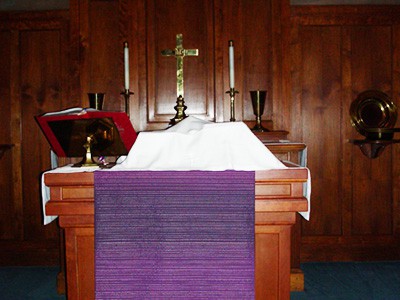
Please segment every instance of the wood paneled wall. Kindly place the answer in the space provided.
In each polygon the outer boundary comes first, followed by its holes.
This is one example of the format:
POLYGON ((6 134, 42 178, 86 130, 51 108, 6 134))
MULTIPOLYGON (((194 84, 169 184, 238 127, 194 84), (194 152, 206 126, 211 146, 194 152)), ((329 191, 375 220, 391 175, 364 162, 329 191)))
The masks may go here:
MULTIPOLYGON (((120 94, 124 89, 122 45, 124 41, 128 41, 130 50, 130 88, 133 93, 130 100, 130 110, 131 120, 137 130, 165 129, 175 114, 176 94, 176 60, 172 57, 162 57, 161 50, 175 48, 176 34, 183 33, 183 46, 187 49, 199 49, 199 57, 185 57, 184 62, 186 114, 210 120, 225 121, 230 119, 229 98, 225 92, 229 90, 228 63, 228 40, 234 40, 235 45, 236 77, 236 88, 239 92, 236 99, 236 120, 254 120, 249 91, 257 89, 268 90, 268 99, 263 119, 267 120, 272 119, 275 105, 281 107, 279 100, 286 90, 282 88, 281 71, 282 60, 280 51, 283 41, 280 35, 284 30, 281 20, 282 1, 245 1, 229 0, 195 1, 182 0, 172 1, 159 0, 115 1, 71 1, 75 32, 81 41, 81 58, 80 62, 81 86, 81 99, 85 101, 87 91, 107 92, 105 108, 109 110, 124 110, 123 99, 120 94)), ((277 119, 287 120, 277 112, 277 119)), ((276 126, 284 125, 277 121, 276 126)))
POLYGON ((356 99, 358 94, 366 90, 379 90, 388 94, 396 104, 400 104, 399 83, 399 25, 400 7, 359 7, 292 7, 292 97, 299 123, 294 121, 291 130, 294 137, 303 141, 308 145, 309 165, 313 179, 312 212, 311 221, 302 223, 302 241, 301 254, 302 260, 323 260, 398 259, 400 254, 399 169, 398 155, 400 150, 397 144, 387 147, 379 158, 370 159, 363 155, 358 147, 349 142, 349 139, 364 139, 351 125, 349 110, 352 101, 356 99))
POLYGON ((10 143, 15 145, 0 161, 0 185, 3 192, 0 196, 0 264, 57 264, 59 228, 54 224, 42 226, 40 191, 40 173, 50 168, 49 146, 32 117, 41 113, 76 106, 88 106, 87 92, 106 92, 105 110, 123 111, 123 42, 128 41, 130 48, 130 88, 134 93, 130 99, 130 114, 133 125, 138 131, 166 128, 175 111, 175 58, 161 56, 161 50, 175 48, 175 35, 182 32, 184 48, 199 48, 199 56, 184 58, 186 114, 214 121, 228 121, 230 117, 228 64, 228 40, 235 40, 235 86, 239 93, 236 99, 236 120, 254 120, 249 91, 261 88, 269 92, 263 121, 272 120, 275 129, 290 131, 290 140, 305 142, 308 146, 308 161, 312 177, 312 206, 311 221, 301 221, 301 260, 399 259, 400 207, 400 145, 389 146, 378 159, 370 160, 347 140, 361 137, 350 124, 349 107, 357 94, 367 89, 379 89, 389 94, 399 106, 400 86, 400 10, 398 6, 320 6, 291 7, 288 0, 241 1, 237 0, 192 1, 138 0, 71 0, 69 12, 38 12, 1 15, 0 40, 0 112, 5 121, 0 129, 0 143, 10 143))
POLYGON ((48 226, 43 226, 40 187, 40 173, 50 168, 50 148, 33 117, 48 111, 58 110, 68 103, 74 105, 73 101, 69 101, 69 91, 67 83, 68 73, 67 69, 69 56, 67 51, 68 31, 68 14, 64 12, 52 12, 50 13, 22 13, 1 15, 0 30, 0 62, 2 67, 0 71, 1 81, 0 95, 1 99, 0 111, 2 119, 2 125, 0 131, 0 143, 13 145, 0 161, 0 176, 1 180, 0 207, 1 214, 0 225, 0 264, 4 265, 57 264, 59 257, 59 231, 55 223, 48 226))

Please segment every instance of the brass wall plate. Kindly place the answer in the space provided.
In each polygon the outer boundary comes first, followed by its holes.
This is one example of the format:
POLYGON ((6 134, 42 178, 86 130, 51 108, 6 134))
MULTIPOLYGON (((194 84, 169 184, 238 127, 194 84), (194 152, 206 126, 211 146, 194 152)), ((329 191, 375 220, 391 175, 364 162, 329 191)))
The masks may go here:
POLYGON ((368 138, 372 138, 376 135, 381 136, 379 135, 385 134, 383 135, 388 138, 392 130, 378 130, 381 129, 389 129, 394 127, 397 120, 397 108, 388 95, 383 92, 374 90, 370 90, 360 93, 357 98, 352 103, 350 109, 351 122, 358 132, 368 138))

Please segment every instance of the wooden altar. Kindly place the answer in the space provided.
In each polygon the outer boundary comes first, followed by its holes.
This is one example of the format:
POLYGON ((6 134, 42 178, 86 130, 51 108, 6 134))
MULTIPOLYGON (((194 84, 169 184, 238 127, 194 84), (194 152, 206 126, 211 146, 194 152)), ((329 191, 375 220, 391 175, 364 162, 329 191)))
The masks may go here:
MULTIPOLYGON (((296 213, 300 211, 306 211, 308 207, 307 201, 303 196, 303 183, 307 181, 308 171, 304 168, 282 169, 256 172, 255 203, 255 281, 256 299, 290 299, 290 252, 291 228, 296 220, 296 213)), ((50 200, 46 206, 46 214, 51 215, 59 215, 59 226, 65 229, 65 244, 67 287, 67 297, 72 300, 79 299, 94 299, 94 178, 93 173, 59 173, 53 172, 45 174, 45 183, 50 189, 50 200)))

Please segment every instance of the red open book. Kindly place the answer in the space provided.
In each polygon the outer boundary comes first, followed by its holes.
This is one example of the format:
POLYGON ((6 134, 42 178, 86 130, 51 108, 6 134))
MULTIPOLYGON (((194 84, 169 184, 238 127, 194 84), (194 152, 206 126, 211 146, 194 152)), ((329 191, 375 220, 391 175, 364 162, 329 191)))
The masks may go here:
POLYGON ((132 125, 126 113, 122 112, 110 112, 94 110, 94 109, 73 108, 57 112, 48 113, 35 117, 35 118, 48 141, 53 151, 60 157, 82 157, 85 153, 84 145, 89 137, 95 140, 92 149, 93 156, 115 156, 126 155, 129 151, 137 138, 137 134, 132 125))

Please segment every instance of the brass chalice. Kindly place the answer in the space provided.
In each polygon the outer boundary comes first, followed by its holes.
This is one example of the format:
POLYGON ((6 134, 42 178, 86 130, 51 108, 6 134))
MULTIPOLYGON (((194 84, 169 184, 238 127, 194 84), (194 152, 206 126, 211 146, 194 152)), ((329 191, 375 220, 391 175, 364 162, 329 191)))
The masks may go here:
POLYGON ((104 102, 105 93, 88 93, 89 103, 89 107, 92 108, 99 110, 103 110, 103 106, 104 102))
POLYGON ((253 110, 256 117, 256 124, 253 128, 252 130, 258 132, 264 132, 269 131, 269 130, 263 127, 261 123, 261 116, 263 115, 267 91, 257 90, 255 91, 250 91, 251 98, 252 102, 253 110))

